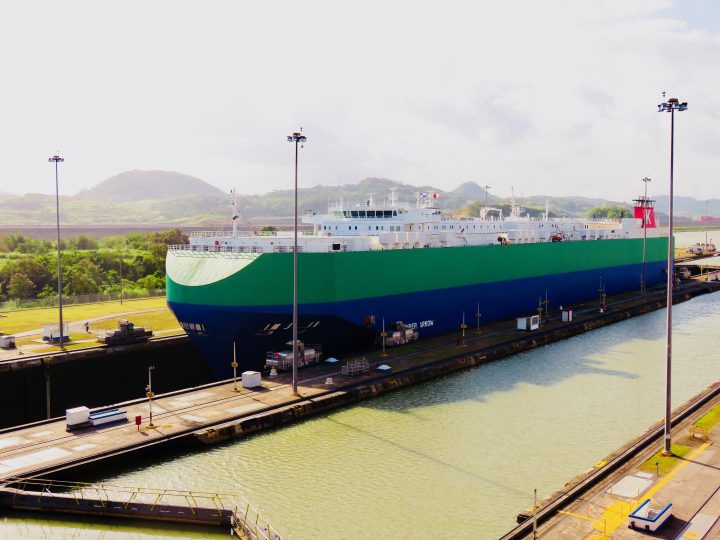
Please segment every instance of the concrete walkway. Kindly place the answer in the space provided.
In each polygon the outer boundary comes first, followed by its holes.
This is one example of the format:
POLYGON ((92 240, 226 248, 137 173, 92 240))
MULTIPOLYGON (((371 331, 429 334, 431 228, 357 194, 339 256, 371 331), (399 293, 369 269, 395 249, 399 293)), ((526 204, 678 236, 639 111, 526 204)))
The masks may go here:
POLYGON ((660 444, 655 445, 635 458, 627 465, 594 488, 590 493, 567 508, 538 529, 538 538, 573 540, 582 538, 623 540, 656 538, 669 539, 720 539, 720 453, 716 445, 720 438, 720 423, 710 431, 707 441, 691 436, 689 426, 713 406, 720 403, 720 397, 673 431, 673 443, 691 446, 692 450, 683 458, 679 459, 674 468, 665 474, 641 471, 639 467, 660 449, 660 444), (628 528, 628 515, 647 498, 651 499, 651 507, 659 509, 671 502, 673 517, 657 532, 652 534, 628 528))
MULTIPOLYGON (((286 381, 266 381, 257 389, 243 389, 235 393, 232 383, 173 394, 153 400, 152 408, 154 429, 148 426, 150 409, 148 400, 120 407, 127 412, 129 422, 121 424, 67 432, 64 420, 39 425, 11 431, 0 434, 0 481, 32 473, 50 466, 60 466, 109 453, 121 452, 130 448, 193 431, 213 422, 246 415, 254 411, 289 401, 295 401, 291 396, 291 388, 286 381), (133 421, 137 415, 141 416, 143 422, 139 430, 133 421)), ((322 387, 314 389, 312 380, 303 383, 302 392, 306 397, 323 391, 322 387)))

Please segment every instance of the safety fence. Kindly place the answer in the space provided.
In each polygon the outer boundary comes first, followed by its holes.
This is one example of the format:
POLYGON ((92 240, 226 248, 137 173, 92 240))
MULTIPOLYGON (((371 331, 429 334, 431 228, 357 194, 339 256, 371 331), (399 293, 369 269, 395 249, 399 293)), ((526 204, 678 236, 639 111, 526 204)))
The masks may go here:
MULTIPOLYGON (((69 296, 62 295, 63 306, 72 305, 115 301, 139 299, 165 296, 165 289, 131 289, 120 292, 106 293, 97 293, 69 296)), ((4 302, 0 302, 0 312, 40 308, 56 307, 60 304, 57 296, 52 297, 33 299, 12 299, 4 302)))

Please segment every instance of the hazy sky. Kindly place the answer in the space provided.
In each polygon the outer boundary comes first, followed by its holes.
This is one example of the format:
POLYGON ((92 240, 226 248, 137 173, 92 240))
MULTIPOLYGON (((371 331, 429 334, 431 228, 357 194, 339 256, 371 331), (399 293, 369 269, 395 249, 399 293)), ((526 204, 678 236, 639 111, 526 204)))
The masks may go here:
POLYGON ((506 196, 514 185, 517 194, 583 195, 628 200, 642 190, 641 177, 650 176, 654 193, 668 193, 670 115, 655 112, 663 90, 689 103, 689 111, 676 115, 675 191, 700 198, 720 197, 720 3, 716 0, 665 0, 345 1, 150 1, 134 2, 1 0, 0 7, 0 150, 0 191, 54 193, 54 175, 47 158, 59 150, 66 160, 61 167, 61 193, 71 194, 124 170, 161 169, 193 174, 225 190, 235 186, 240 193, 258 193, 292 187, 294 155, 286 136, 301 125, 309 139, 300 157, 300 186, 354 182, 371 175, 451 190, 466 180, 491 185, 491 193, 506 196))

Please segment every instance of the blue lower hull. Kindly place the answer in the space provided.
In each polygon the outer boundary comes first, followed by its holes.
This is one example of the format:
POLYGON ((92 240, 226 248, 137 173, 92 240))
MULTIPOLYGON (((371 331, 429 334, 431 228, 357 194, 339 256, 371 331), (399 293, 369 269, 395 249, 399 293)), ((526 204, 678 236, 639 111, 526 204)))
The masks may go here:
MULTIPOLYGON (((368 298, 338 303, 299 305, 299 339, 304 342, 322 344, 325 357, 334 356, 371 347, 382 327, 383 317, 387 326, 396 321, 417 325, 421 337, 459 330, 464 315, 469 328, 476 324, 475 315, 479 301, 482 324, 518 316, 535 314, 540 300, 547 296, 550 310, 599 297, 598 289, 602 286, 609 295, 639 288, 641 264, 556 275, 407 294, 368 298)), ((188 330, 191 340, 209 362, 217 379, 229 378, 232 374, 233 342, 237 345, 237 356, 240 370, 262 370, 267 352, 283 350, 292 337, 292 306, 255 307, 194 305, 169 302, 170 307, 181 323, 203 324, 202 331, 188 330)), ((652 286, 665 280, 665 262, 647 264, 647 285, 652 286)))

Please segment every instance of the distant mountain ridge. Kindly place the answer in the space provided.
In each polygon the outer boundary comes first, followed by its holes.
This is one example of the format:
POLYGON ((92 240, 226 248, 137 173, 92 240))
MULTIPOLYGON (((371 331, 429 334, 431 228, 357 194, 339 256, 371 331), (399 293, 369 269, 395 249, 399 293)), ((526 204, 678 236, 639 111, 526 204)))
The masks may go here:
POLYGON ((148 200, 154 200, 188 196, 222 196, 225 192, 198 178, 184 174, 170 171, 150 170, 134 170, 120 173, 101 182, 92 188, 80 192, 75 197, 82 200, 92 200, 117 203, 148 200))
MULTIPOLYGON (((60 196, 61 225, 122 225, 201 226, 225 228, 230 226, 231 211, 229 194, 196 177, 175 172, 134 170, 117 174, 74 196, 60 196)), ((509 204, 509 198, 500 198, 474 182, 466 182, 447 192, 429 185, 415 186, 385 178, 367 178, 358 182, 335 186, 320 185, 298 189, 299 210, 326 211, 329 201, 364 202, 371 196, 380 201, 393 189, 400 201, 415 202, 420 192, 438 193, 437 205, 446 211, 463 211, 466 216, 477 212, 478 202, 499 206, 509 204)), ((33 194, 22 195, 0 194, 0 222, 5 226, 53 226, 55 222, 55 197, 51 195, 33 194)), ((238 195, 237 200, 241 217, 255 224, 272 223, 288 223, 293 213, 294 191, 289 189, 258 195, 238 195)), ((631 202, 622 203, 602 199, 572 196, 562 197, 516 197, 517 203, 528 208, 528 213, 535 216, 547 208, 556 216, 585 216, 590 209, 599 206, 632 206, 631 202)), ((704 214, 705 202, 687 197, 676 197, 676 217, 688 219, 704 214)), ((658 197, 657 212, 667 211, 667 197, 658 197)), ((709 214, 720 207, 720 200, 708 201, 709 214)))

